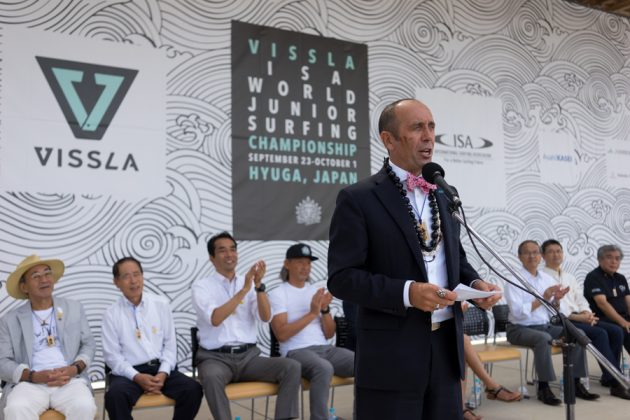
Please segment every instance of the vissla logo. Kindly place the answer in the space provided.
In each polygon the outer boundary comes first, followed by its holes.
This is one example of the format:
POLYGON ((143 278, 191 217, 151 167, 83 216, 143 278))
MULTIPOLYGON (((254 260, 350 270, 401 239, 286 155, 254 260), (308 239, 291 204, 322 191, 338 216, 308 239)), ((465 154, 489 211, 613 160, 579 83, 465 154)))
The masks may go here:
POLYGON ((469 135, 461 134, 453 134, 448 133, 436 135, 435 142, 448 147, 462 149, 481 149, 493 147, 493 143, 489 140, 481 137, 473 137, 469 135))
POLYGON ((138 70, 113 67, 35 56, 75 137, 82 139, 101 140, 137 74, 138 70))

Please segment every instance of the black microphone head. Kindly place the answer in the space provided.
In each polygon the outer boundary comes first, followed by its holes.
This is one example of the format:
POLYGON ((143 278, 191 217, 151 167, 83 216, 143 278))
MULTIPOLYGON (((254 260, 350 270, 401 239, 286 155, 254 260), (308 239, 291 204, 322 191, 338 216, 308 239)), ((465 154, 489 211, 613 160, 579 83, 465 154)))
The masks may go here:
POLYGON ((422 176, 426 181, 430 183, 435 184, 435 177, 438 175, 444 177, 445 173, 442 167, 438 164, 434 162, 429 162, 423 166, 422 171, 422 176))

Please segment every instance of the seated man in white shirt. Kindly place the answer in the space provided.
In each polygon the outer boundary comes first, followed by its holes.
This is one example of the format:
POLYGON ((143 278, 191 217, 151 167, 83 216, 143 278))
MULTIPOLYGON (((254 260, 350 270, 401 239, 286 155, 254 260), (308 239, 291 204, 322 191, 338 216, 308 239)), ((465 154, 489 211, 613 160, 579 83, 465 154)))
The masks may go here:
MULTIPOLYGON (((556 239, 549 239, 542 243, 542 256, 545 261, 545 267, 541 269, 554 278, 559 286, 570 289, 560 302, 560 311, 588 336, 595 348, 599 350, 608 361, 619 370, 623 339, 623 331, 620 326, 601 320, 590 310, 590 306, 583 293, 583 287, 572 274, 560 268, 563 261, 563 247, 556 239)), ((611 395, 624 399, 630 400, 630 391, 624 389, 607 370, 602 368, 601 384, 610 388, 611 395)))
POLYGON ((84 312, 80 303, 53 295, 54 285, 64 273, 64 263, 56 259, 43 260, 34 254, 23 260, 9 276, 6 282, 7 294, 17 299, 23 299, 25 303, 4 315, 0 321, 0 380, 7 382, 2 391, 2 399, 0 405, 0 419, 15 420, 37 420, 43 411, 52 408, 64 414, 67 420, 84 420, 93 418, 96 408, 87 371, 95 352, 95 344, 84 312))
POLYGON ((319 259, 312 255, 311 248, 307 245, 299 243, 288 248, 280 277, 284 282, 270 294, 274 316, 271 323, 273 331, 280 344, 280 351, 282 355, 300 362, 302 369, 302 376, 310 381, 310 411, 312 420, 328 420, 327 406, 330 383, 333 375, 349 377, 354 375, 354 351, 329 345, 327 340, 334 336, 336 325, 330 313, 330 305, 333 296, 322 288, 317 288, 309 282, 311 262, 319 259))
POLYGON ((271 309, 262 279, 266 270, 264 261, 257 261, 244 276, 235 274, 238 258, 236 241, 228 232, 222 232, 209 239, 207 249, 216 272, 195 282, 192 288, 193 305, 197 313, 200 347, 196 356, 200 378, 209 407, 215 420, 232 420, 229 402, 224 388, 229 382, 260 381, 279 383, 274 419, 298 418, 298 403, 300 383, 300 364, 291 359, 262 357, 257 346, 257 321, 268 323, 271 318, 271 309))
MULTIPOLYGON (((510 308, 509 323, 506 328, 508 341, 513 344, 532 348, 534 353, 534 361, 536 372, 538 376, 538 389, 537 396, 539 400, 548 405, 559 405, 563 402, 555 396, 549 387, 549 381, 554 381, 556 377, 551 358, 551 340, 561 337, 563 327, 550 324, 551 314, 547 310, 538 300, 528 293, 508 283, 505 289, 505 299, 510 308)), ((545 273, 538 269, 541 259, 540 247, 534 240, 526 240, 518 246, 518 256, 523 265, 521 273, 526 280, 544 299, 553 303, 559 303, 569 290, 558 285, 555 280, 545 273)), ((587 375, 584 349, 578 345, 573 352, 574 377, 575 383, 576 397, 588 400, 598 399, 599 395, 590 393, 578 379, 587 375)))
POLYGON ((111 420, 132 419, 131 413, 134 405, 143 394, 162 394, 176 401, 173 420, 189 420, 194 418, 199 409, 203 395, 200 384, 177 370, 177 354, 175 330, 171 311, 168 301, 161 297, 143 292, 144 278, 141 263, 133 257, 119 259, 113 266, 114 283, 121 291, 123 296, 107 310, 103 320, 102 337, 105 362, 111 368, 111 376, 109 388, 105 396, 105 406, 111 420))

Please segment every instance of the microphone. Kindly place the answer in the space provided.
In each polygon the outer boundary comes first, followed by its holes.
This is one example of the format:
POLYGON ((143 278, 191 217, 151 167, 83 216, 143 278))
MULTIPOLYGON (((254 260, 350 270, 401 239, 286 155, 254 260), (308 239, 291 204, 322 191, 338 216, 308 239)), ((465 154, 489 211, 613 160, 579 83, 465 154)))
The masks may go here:
POLYGON ((456 191, 445 181, 444 177, 445 173, 442 167, 438 164, 434 162, 429 162, 423 166, 422 171, 422 177, 430 183, 435 184, 442 188, 446 194, 449 199, 456 208, 461 207, 462 203, 456 191))

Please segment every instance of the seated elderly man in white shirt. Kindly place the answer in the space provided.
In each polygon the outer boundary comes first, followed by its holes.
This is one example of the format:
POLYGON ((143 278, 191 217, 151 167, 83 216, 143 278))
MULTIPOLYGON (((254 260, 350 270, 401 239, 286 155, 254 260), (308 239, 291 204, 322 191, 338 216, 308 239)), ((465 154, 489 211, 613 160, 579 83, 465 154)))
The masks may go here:
MULTIPOLYGON (((551 358, 551 340, 559 338, 563 331, 562 327, 550 323, 551 315, 547 310, 538 300, 528 293, 508 283, 505 289, 505 299, 510 308, 509 323, 506 328, 508 341, 513 344, 532 348, 534 353, 534 365, 539 379, 537 396, 540 401, 548 405, 559 405, 563 402, 555 396, 549 387, 549 381, 554 381, 556 377, 551 358)), ((560 286, 547 274, 538 269, 541 259, 540 249, 538 243, 532 240, 526 240, 518 246, 518 256, 523 265, 521 273, 527 282, 541 295, 548 301, 558 303, 568 294, 568 289, 560 286)), ((584 349, 578 345, 573 352, 574 376, 576 397, 587 400, 598 399, 599 395, 590 393, 578 379, 587 375, 584 349)))
MULTIPOLYGON (((623 331, 620 326, 601 320, 590 310, 590 306, 583 293, 583 285, 579 283, 574 276, 561 268, 564 256, 562 246, 556 239, 549 239, 542 243, 542 256, 545 261, 545 266, 542 270, 556 280, 557 284, 564 288, 569 288, 568 292, 561 301, 559 310, 591 339, 593 346, 597 348, 608 361, 619 370, 623 339, 623 331)), ((622 387, 606 369, 602 368, 601 384, 610 388, 611 395, 624 399, 630 399, 630 392, 622 387)))
POLYGON ((93 419, 96 409, 87 371, 95 352, 95 344, 84 312, 80 303, 53 295, 54 285, 64 273, 64 263, 57 259, 42 260, 37 255, 31 255, 23 260, 9 276, 6 283, 7 292, 13 298, 26 300, 24 304, 8 312, 0 321, 0 377, 5 383, 0 404, 0 419, 15 420, 37 420, 43 411, 52 408, 64 414, 67 420, 93 419))
POLYGON ((105 406, 111 420, 132 419, 131 412, 133 407, 142 394, 162 394, 176 401, 173 420, 189 420, 194 418, 199 409, 203 395, 200 384, 177 370, 177 355, 175 330, 171 311, 168 302, 163 298, 143 292, 144 278, 141 263, 133 257, 119 259, 113 266, 114 283, 124 295, 106 311, 103 323, 103 347, 105 362, 112 372, 109 388, 105 396, 105 406))

